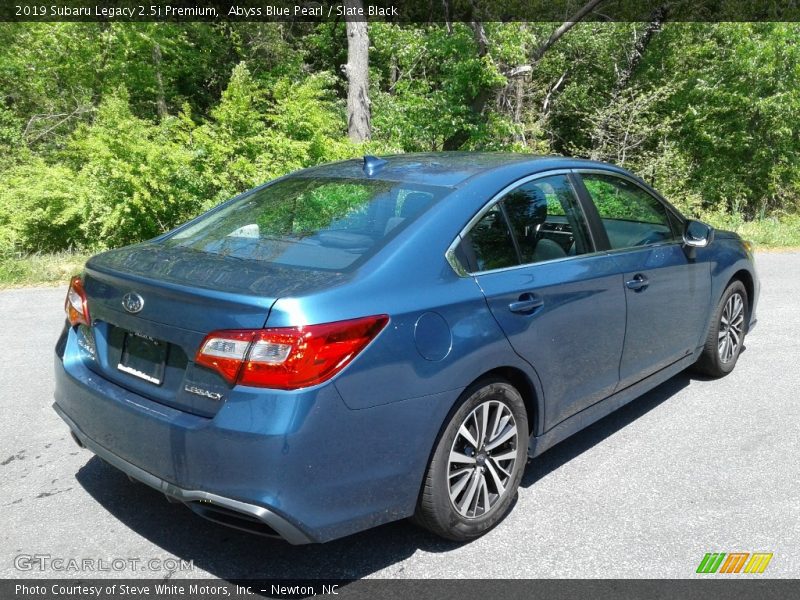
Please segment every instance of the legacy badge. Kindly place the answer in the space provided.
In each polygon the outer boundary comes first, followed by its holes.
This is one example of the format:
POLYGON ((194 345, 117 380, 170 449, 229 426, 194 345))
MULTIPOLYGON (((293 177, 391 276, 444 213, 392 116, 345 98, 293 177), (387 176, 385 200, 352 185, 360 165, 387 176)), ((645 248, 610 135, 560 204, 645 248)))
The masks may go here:
POLYGON ((200 396, 209 398, 213 400, 219 400, 223 397, 221 393, 213 392, 191 385, 184 385, 184 391, 193 394, 200 396))

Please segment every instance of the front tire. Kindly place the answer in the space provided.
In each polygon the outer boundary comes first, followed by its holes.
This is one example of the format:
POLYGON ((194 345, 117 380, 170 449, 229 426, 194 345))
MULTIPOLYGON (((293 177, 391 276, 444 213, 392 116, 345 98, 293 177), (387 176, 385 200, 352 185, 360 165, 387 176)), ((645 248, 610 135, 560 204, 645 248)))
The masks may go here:
POLYGON ((429 464, 414 520, 420 525, 442 537, 457 541, 469 541, 482 535, 494 527, 510 510, 523 474, 527 458, 528 422, 524 402, 518 391, 506 381, 498 379, 480 381, 466 390, 462 396, 463 401, 447 423, 429 464))
POLYGON ((742 282, 737 280, 731 283, 723 294, 722 298, 713 315, 711 324, 703 351, 695 366, 695 370, 712 377, 722 377, 733 371, 744 344, 744 340, 747 329, 747 317, 749 309, 747 292, 742 282))

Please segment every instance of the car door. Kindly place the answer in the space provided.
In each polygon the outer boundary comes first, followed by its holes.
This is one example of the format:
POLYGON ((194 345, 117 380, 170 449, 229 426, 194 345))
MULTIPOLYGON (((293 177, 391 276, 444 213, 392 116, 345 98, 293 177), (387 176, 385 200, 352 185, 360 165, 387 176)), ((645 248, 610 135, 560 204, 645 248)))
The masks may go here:
POLYGON ((597 252, 569 174, 562 173, 532 178, 510 188, 472 220, 473 224, 462 237, 461 248, 496 320, 502 328, 515 351, 535 368, 543 387, 545 408, 543 418, 545 430, 612 393, 618 382, 618 367, 624 339, 625 317, 624 291, 618 267, 613 258, 597 252))
POLYGON ((682 245, 682 219, 657 197, 633 180, 607 172, 581 172, 582 190, 587 193, 596 209, 610 249, 610 254, 618 264, 623 277, 627 310, 625 341, 620 366, 618 389, 622 389, 692 353, 701 342, 705 329, 710 299, 710 264, 689 259, 682 245))

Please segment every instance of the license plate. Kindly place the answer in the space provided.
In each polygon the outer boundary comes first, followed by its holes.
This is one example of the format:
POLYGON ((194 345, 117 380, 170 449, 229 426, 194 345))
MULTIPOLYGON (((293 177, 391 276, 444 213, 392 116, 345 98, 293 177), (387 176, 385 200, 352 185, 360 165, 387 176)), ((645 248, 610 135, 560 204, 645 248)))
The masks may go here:
POLYGON ((125 335, 121 357, 117 369, 159 386, 163 380, 168 344, 139 334, 130 332, 125 335))

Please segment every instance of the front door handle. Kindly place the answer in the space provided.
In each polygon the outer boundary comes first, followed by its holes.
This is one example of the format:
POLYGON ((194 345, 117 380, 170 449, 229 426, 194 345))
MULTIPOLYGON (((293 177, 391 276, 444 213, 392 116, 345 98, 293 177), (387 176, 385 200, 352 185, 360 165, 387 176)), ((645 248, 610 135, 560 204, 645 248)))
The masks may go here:
POLYGON ((540 296, 530 293, 524 293, 519 296, 518 301, 510 303, 508 307, 511 312, 523 314, 530 314, 543 305, 544 301, 540 296))
POLYGON ((649 284, 648 278, 642 274, 637 274, 630 280, 626 281, 625 285, 629 289, 636 291, 641 291, 647 288, 649 284))

